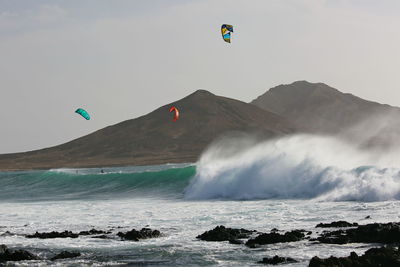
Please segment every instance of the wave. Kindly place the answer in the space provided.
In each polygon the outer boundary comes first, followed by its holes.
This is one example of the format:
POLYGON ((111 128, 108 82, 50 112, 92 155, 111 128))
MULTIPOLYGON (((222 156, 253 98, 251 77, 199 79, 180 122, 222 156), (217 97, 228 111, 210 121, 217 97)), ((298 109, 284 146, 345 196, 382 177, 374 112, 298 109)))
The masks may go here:
POLYGON ((56 169, 48 171, 6 172, 0 174, 0 201, 30 201, 82 199, 141 198, 165 198, 195 200, 220 199, 229 200, 278 199, 312 199, 320 201, 380 201, 400 199, 400 168, 396 167, 399 153, 381 153, 359 149, 350 144, 331 137, 307 135, 295 135, 263 142, 259 142, 250 138, 240 138, 224 139, 210 146, 203 154, 196 164, 178 164, 154 166, 81 169, 56 169))
POLYGON ((25 201, 87 199, 103 199, 123 197, 138 197, 181 198, 184 190, 195 173, 195 166, 190 164, 180 164, 176 165, 167 165, 143 167, 113 168, 97 169, 58 169, 47 171, 12 172, 0 173, 0 199, 5 200, 16 200, 25 201))
POLYGON ((225 139, 211 146, 202 156, 197 165, 196 175, 185 190, 185 199, 225 199, 240 200, 263 199, 314 199, 322 201, 380 201, 396 199, 400 199, 400 169, 396 167, 397 157, 359 149, 332 137, 305 135, 296 135, 259 143, 248 138, 243 139, 225 139))

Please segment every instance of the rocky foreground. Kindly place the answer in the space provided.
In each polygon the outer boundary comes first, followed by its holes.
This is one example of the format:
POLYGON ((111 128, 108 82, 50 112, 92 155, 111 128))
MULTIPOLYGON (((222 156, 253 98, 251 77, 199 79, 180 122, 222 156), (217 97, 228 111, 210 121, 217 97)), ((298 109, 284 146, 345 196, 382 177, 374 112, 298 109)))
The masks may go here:
POLYGON ((399 243, 400 237, 400 223, 389 223, 385 224, 373 223, 374 224, 361 225, 355 228, 337 230, 335 231, 322 233, 316 240, 322 243, 335 244, 360 243, 385 243, 390 244, 395 243, 399 243))
POLYGON ((36 260, 40 259, 40 258, 33 254, 25 250, 12 250, 8 248, 8 247, 4 245, 0 245, 0 262, 5 261, 15 261, 32 260, 36 260))
MULTIPOLYGON (((229 228, 222 225, 198 235, 196 238, 208 242, 228 242, 232 244, 242 245, 251 248, 257 248, 271 244, 303 241, 308 242, 331 244, 339 244, 356 243, 373 244, 381 247, 370 249, 360 256, 353 252, 347 257, 336 258, 332 256, 326 259, 322 259, 318 257, 313 257, 309 263, 309 267, 337 267, 364 266, 368 267, 377 266, 400 266, 400 223, 374 223, 363 225, 342 221, 325 224, 319 224, 315 227, 328 229, 319 234, 317 238, 309 238, 313 232, 299 229, 284 232, 277 229, 273 229, 269 232, 265 233, 253 230, 229 228)), ((113 232, 94 229, 75 233, 70 231, 58 232, 45 232, 41 233, 37 232, 30 235, 25 235, 26 238, 36 238, 40 239, 51 238, 77 238, 80 236, 89 236, 93 238, 116 239, 122 241, 131 241, 138 242, 144 239, 160 237, 164 235, 158 230, 147 228, 143 228, 140 230, 133 229, 126 232, 111 233, 113 232)), ((17 261, 48 260, 54 261, 62 259, 81 257, 81 253, 76 251, 63 251, 48 258, 44 259, 28 251, 21 249, 11 249, 4 245, 0 245, 0 262, 17 261)), ((281 265, 295 262, 298 260, 280 255, 276 255, 273 257, 265 257, 257 262, 261 264, 274 265, 279 264, 281 265)))
MULTIPOLYGON (((286 242, 296 242, 304 240, 311 242, 316 242, 330 244, 367 243, 382 244, 383 246, 379 248, 373 248, 366 251, 364 255, 360 256, 353 252, 347 257, 337 258, 333 256, 327 259, 321 259, 317 257, 312 258, 309 264, 310 267, 323 267, 372 266, 400 266, 400 253, 399 249, 400 239, 400 223, 375 223, 363 225, 341 221, 325 224, 318 224, 315 228, 345 228, 338 230, 324 231, 316 238, 310 238, 312 232, 299 229, 282 233, 277 229, 273 229, 268 233, 259 232, 252 230, 229 228, 223 226, 219 226, 196 237, 204 241, 228 241, 233 244, 243 244, 248 247, 255 248, 270 244, 286 242)), ((296 260, 288 257, 283 257, 277 255, 271 258, 265 257, 257 263, 275 265, 296 262, 296 260)))
MULTIPOLYGON (((91 238, 103 238, 105 239, 120 238, 121 241, 125 240, 134 241, 138 241, 144 239, 159 237, 162 235, 160 231, 147 228, 142 228, 140 231, 133 229, 127 232, 118 232, 116 236, 113 236, 111 231, 106 231, 94 229, 87 231, 83 231, 76 233, 70 231, 56 232, 58 231, 46 232, 36 232, 30 235, 25 235, 26 238, 50 239, 55 238, 77 238, 80 236, 91 236, 91 238)), ((63 251, 59 253, 54 255, 50 258, 44 259, 26 250, 19 249, 17 250, 11 249, 4 245, 0 245, 0 263, 4 262, 13 261, 20 261, 43 260, 49 260, 54 261, 64 259, 80 257, 82 253, 75 251, 63 251)), ((7 236, 12 233, 7 232, 7 236)))
POLYGON ((382 247, 378 248, 372 248, 366 251, 363 256, 358 256, 355 252, 351 252, 350 255, 351 256, 338 258, 332 256, 327 259, 321 259, 318 257, 313 257, 309 263, 309 267, 335 266, 352 267, 375 267, 380 266, 391 267, 395 267, 400 266, 400 252, 399 247, 382 247))

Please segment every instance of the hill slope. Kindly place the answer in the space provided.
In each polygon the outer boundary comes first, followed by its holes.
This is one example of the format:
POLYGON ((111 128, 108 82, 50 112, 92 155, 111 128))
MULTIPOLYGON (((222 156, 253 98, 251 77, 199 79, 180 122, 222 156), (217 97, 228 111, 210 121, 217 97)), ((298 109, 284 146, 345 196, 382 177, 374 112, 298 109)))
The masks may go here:
POLYGON ((400 109, 395 107, 365 100, 348 93, 343 93, 323 83, 310 83, 306 81, 298 81, 288 85, 280 85, 271 89, 251 102, 253 104, 259 107, 273 112, 289 119, 297 126, 312 132, 331 133, 335 134, 352 127, 374 116, 383 114, 400 112, 400 109))
POLYGON ((125 121, 105 128, 88 135, 58 146, 29 152, 0 155, 0 170, 27 169, 70 167, 83 167, 106 166, 159 164, 177 162, 195 162, 203 149, 216 138, 228 132, 239 131, 258 133, 266 138, 294 132, 295 127, 285 119, 280 116, 243 102, 214 95, 206 90, 199 90, 176 102, 163 106, 144 116, 134 119, 125 121), (173 104, 181 111, 181 118, 176 122, 172 122, 169 109, 173 104))

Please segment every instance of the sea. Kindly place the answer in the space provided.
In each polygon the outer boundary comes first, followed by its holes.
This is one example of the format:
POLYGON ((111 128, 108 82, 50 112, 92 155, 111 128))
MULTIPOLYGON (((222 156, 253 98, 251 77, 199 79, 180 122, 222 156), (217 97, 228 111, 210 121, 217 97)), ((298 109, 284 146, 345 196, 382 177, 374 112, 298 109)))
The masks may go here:
POLYGON ((312 257, 348 256, 352 250, 361 255, 367 249, 381 245, 356 243, 341 245, 324 244, 308 241, 275 244, 252 248, 226 242, 209 242, 198 240, 197 236, 220 225, 266 232, 276 228, 283 232, 298 229, 312 231, 311 237, 317 237, 324 229, 314 227, 319 223, 344 220, 361 224, 400 221, 400 167, 396 165, 396 153, 382 153, 360 150, 332 138, 300 135, 262 142, 247 139, 225 141, 214 144, 207 149, 196 163, 172 164, 153 166, 140 166, 39 170, 0 173, 0 244, 4 244, 13 249, 25 249, 39 256, 43 260, 8 262, 8 266, 261 266, 257 262, 266 257, 280 256, 293 258, 298 262, 283 266, 307 266, 312 257), (65 231, 78 232, 93 229, 111 231, 106 240, 88 236, 48 239, 26 238, 27 234, 38 232, 65 231), (145 227, 161 231, 161 237, 136 241, 121 240, 116 233, 145 227), (76 258, 53 261, 49 258, 62 251, 76 251, 82 254, 76 258))

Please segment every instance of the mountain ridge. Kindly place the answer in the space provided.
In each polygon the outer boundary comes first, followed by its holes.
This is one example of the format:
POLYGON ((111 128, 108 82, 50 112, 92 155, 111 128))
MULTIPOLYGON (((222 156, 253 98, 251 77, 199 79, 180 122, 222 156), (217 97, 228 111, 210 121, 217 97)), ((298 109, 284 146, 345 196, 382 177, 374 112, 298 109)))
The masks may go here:
POLYGON ((341 131, 365 120, 372 114, 376 114, 390 112, 400 112, 400 108, 372 101, 366 100, 349 93, 344 93, 323 83, 312 83, 305 81, 297 81, 293 83, 284 85, 279 85, 270 89, 250 102, 259 107, 273 112, 289 119, 296 125, 313 133, 324 133, 335 134, 341 131))
POLYGON ((239 133, 246 133, 261 139, 267 139, 297 133, 326 134, 343 137, 354 144, 359 143, 364 146, 378 145, 386 149, 400 140, 400 108, 363 99, 348 93, 344 93, 323 83, 310 83, 306 81, 297 81, 291 84, 279 85, 270 89, 249 103, 225 97, 215 95, 205 89, 200 89, 179 100, 162 106, 147 114, 105 127, 89 134, 57 146, 26 152, 4 154, 0 155, 0 170, 6 171, 13 170, 89 167, 139 165, 155 165, 169 163, 184 163, 195 162, 206 148, 217 139, 230 134, 239 133), (180 120, 172 122, 172 115, 169 111, 170 106, 176 106, 180 111, 180 120))
POLYGON ((284 118, 250 104, 237 100, 215 95, 205 90, 197 90, 191 94, 177 101, 164 105, 145 115, 106 127, 89 134, 60 145, 33 151, 0 155, 0 170, 45 169, 68 167, 89 167, 162 164, 168 163, 194 162, 205 148, 215 139, 230 132, 244 132, 257 134, 265 138, 269 138, 295 132, 295 127, 284 118), (169 112, 170 106, 175 106, 181 111, 180 119, 176 122, 172 122, 172 116, 169 112))

